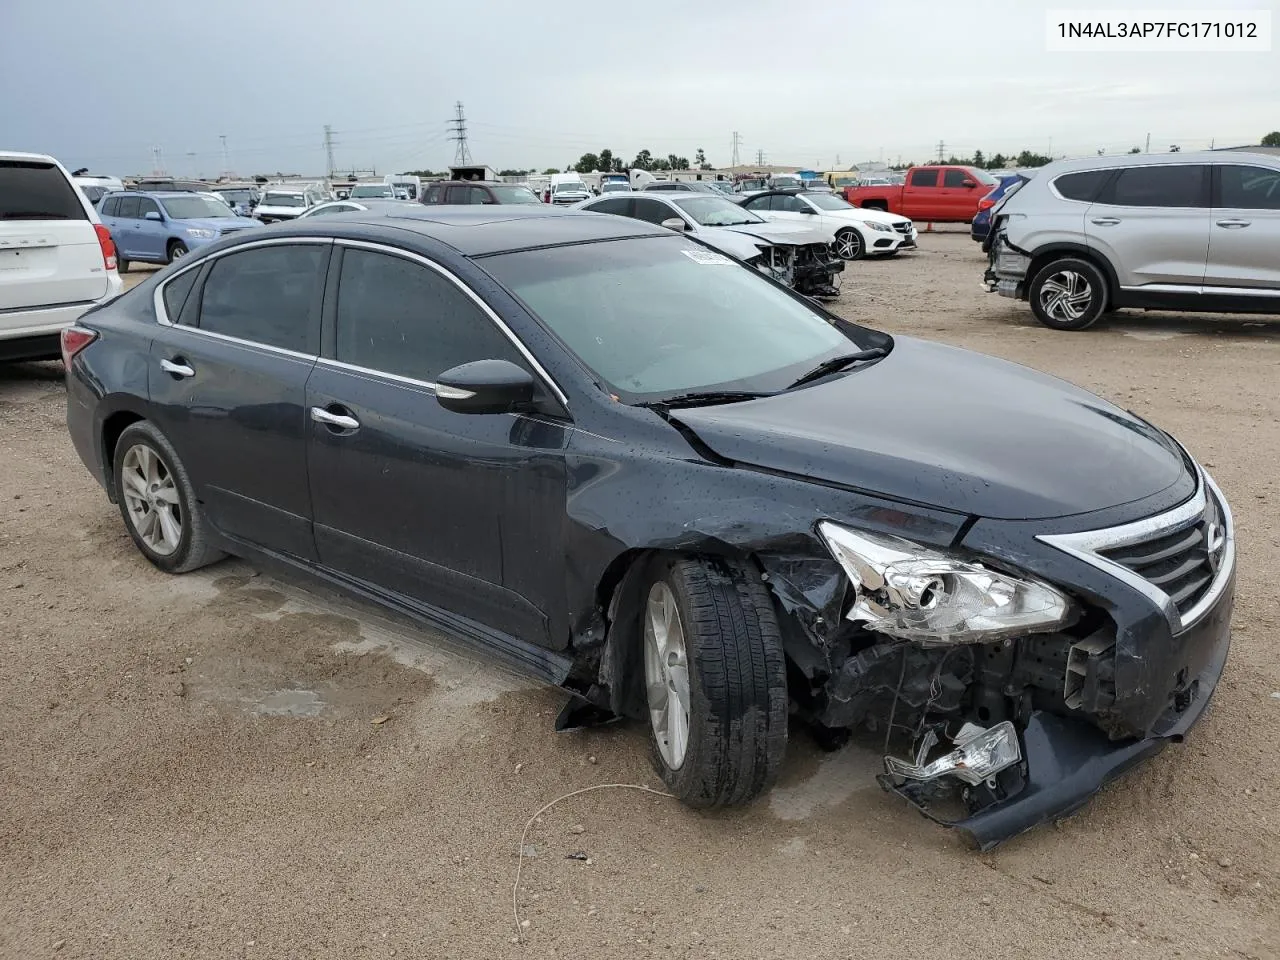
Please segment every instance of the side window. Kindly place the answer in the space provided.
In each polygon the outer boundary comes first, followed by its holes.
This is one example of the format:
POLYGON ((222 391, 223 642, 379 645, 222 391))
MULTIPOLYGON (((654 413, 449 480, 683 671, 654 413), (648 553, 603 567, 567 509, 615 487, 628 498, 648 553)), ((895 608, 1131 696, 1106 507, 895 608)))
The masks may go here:
POLYGON ((1054 180, 1053 185, 1060 195, 1066 199, 1087 202, 1093 202, 1110 175, 1111 170, 1097 170, 1066 174, 1054 180))
POLYGON ((178 323, 183 307, 200 272, 199 266, 188 270, 167 284, 164 289, 163 299, 168 320, 172 323, 178 323))
POLYGON ((1200 165, 1169 165, 1123 168, 1110 187, 1111 199, 1102 201, 1121 206, 1183 208, 1208 207, 1207 177, 1208 167, 1200 165))
POLYGON ((145 219, 148 213, 160 214, 160 209, 157 203, 149 197, 140 197, 138 200, 139 207, 136 216, 145 219))
POLYGON ((1237 165, 1224 165, 1218 168, 1219 183, 1218 198, 1214 205, 1223 208, 1266 210, 1280 210, 1280 171, 1260 167, 1237 165))
POLYGON ((120 199, 116 197, 110 197, 103 202, 100 209, 100 216, 106 216, 113 217, 117 215, 116 211, 120 199))
POLYGON ((793 195, 778 194, 774 196, 771 209, 775 211, 786 212, 800 212, 804 209, 799 199, 793 195))
POLYGON ((627 208, 631 198, 610 198, 598 202, 594 204, 589 208, 591 212, 604 213, 623 216, 627 216, 627 208))
POLYGON ((139 217, 139 198, 135 196, 119 197, 117 209, 117 216, 121 218, 126 218, 135 219, 139 217))
POLYGON ((437 204, 443 202, 444 188, 440 186, 431 186, 426 193, 425 202, 429 204, 437 204))
POLYGON ((767 211, 771 209, 772 196, 760 196, 758 197, 752 197, 744 201, 741 206, 747 209, 751 209, 757 211, 767 211))
POLYGON ((965 171, 958 169, 946 169, 943 173, 943 187, 954 188, 962 188, 968 178, 965 171))
POLYGON ((466 202, 473 204, 491 204, 496 202, 492 197, 487 189, 473 186, 469 188, 469 198, 466 202))
POLYGON ((464 186, 449 186, 446 203, 453 205, 456 204, 468 204, 471 202, 470 197, 470 187, 464 186))
POLYGON ((938 170, 936 169, 920 169, 912 170, 910 175, 909 186, 914 187, 925 187, 932 188, 938 186, 938 170))
POLYGON ((309 354, 317 354, 319 342, 319 301, 329 247, 326 243, 262 247, 226 255, 215 261, 203 286, 199 324, 200 329, 266 345, 309 354))
POLYGON ((502 359, 526 366, 514 345, 464 292, 446 277, 432 269, 401 257, 349 248, 344 252, 339 281, 336 320, 335 360, 431 383, 440 373, 459 364, 484 359, 502 359))
POLYGON ((673 209, 666 204, 650 198, 636 197, 634 200, 635 204, 632 216, 637 219, 659 225, 665 220, 680 216, 673 209))

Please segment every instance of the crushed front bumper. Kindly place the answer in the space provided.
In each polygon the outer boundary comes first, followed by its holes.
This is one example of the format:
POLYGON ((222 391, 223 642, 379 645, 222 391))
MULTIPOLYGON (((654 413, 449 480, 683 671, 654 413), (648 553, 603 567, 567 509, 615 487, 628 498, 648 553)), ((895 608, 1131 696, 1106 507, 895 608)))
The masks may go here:
POLYGON ((1211 610, 1195 624, 1173 637, 1162 672, 1176 687, 1166 690, 1169 705, 1145 737, 1115 741, 1088 720, 1041 710, 1033 711, 1019 738, 1023 764, 1000 782, 1012 794, 960 820, 948 820, 932 811, 926 794, 919 783, 883 775, 878 778, 883 788, 900 795, 933 821, 963 832, 980 850, 987 850, 1046 821, 1058 819, 1076 812, 1102 787, 1173 742, 1179 742, 1204 713, 1224 669, 1230 645, 1230 619, 1234 598, 1234 579, 1224 589, 1211 610))

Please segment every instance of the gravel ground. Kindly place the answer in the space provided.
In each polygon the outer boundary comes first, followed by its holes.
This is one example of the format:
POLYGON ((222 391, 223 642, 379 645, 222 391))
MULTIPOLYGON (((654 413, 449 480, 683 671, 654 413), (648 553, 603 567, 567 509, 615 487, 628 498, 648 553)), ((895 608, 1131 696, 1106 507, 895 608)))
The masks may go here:
POLYGON ((565 800, 532 827, 520 894, 525 942, 513 944, 512 889, 520 830, 536 809, 567 791, 602 783, 659 784, 647 765, 644 730, 632 724, 557 736, 550 727, 562 698, 419 630, 305 584, 281 583, 233 561, 179 579, 156 572, 134 550, 115 511, 79 462, 65 434, 62 376, 58 364, 0 367, 0 958, 108 958, 751 957, 1277 957, 1280 953, 1280 668, 1275 651, 1277 588, 1280 324, 1233 319, 1129 314, 1074 335, 1039 327, 1024 307, 980 291, 981 255, 964 233, 924 234, 919 252, 885 262, 853 264, 839 310, 851 318, 1000 355, 1075 381, 1169 428, 1210 466, 1236 510, 1240 568, 1233 652, 1211 712, 1186 740, 1107 789, 1076 817, 1021 837, 990 854, 975 854, 874 786, 875 756, 856 747, 825 756, 797 733, 781 786, 750 809, 706 815, 637 791, 603 790, 565 800))

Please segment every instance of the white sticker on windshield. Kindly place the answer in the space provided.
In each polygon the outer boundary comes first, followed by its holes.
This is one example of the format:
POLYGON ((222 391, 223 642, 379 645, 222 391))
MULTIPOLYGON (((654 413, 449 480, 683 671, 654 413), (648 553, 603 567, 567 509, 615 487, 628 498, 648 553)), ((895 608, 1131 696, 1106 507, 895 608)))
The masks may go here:
POLYGON ((701 249, 685 249, 681 251, 688 257, 697 263, 707 265, 725 265, 732 264, 733 260, 723 255, 712 251, 701 249))

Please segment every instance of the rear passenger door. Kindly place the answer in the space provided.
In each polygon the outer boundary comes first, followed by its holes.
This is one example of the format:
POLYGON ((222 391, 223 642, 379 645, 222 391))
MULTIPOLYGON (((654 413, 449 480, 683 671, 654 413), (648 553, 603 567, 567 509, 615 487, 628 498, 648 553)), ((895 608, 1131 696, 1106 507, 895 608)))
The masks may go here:
POLYGON ((152 344, 148 376, 152 419, 173 443, 214 526, 229 536, 303 560, 315 559, 306 459, 305 385, 319 351, 321 302, 332 241, 297 240, 241 246, 176 274, 160 287, 163 315, 152 344))
POLYGON ((336 279, 326 306, 325 352, 307 386, 310 479, 319 559, 326 567, 414 602, 461 616, 508 635, 544 646, 564 646, 563 520, 565 507, 564 427, 548 420, 506 414, 468 415, 446 410, 436 401, 434 379, 445 370, 466 362, 496 357, 531 368, 518 349, 463 283, 435 262, 388 247, 337 242, 336 279))
POLYGON ((119 197, 111 231, 113 239, 128 259, 142 259, 138 233, 139 199, 136 195, 124 195, 119 197))
POLYGON ((1202 164, 1161 164, 1122 168, 1107 182, 1085 216, 1085 231, 1090 245, 1103 253, 1115 268, 1121 288, 1139 288, 1151 285, 1174 286, 1198 292, 1204 280, 1210 233, 1210 167, 1202 164))
POLYGON ((1206 294, 1216 292, 1213 288, 1233 288, 1257 295, 1280 296, 1280 170, 1246 164, 1224 164, 1215 167, 1214 199, 1211 212, 1210 245, 1204 282, 1206 294))

